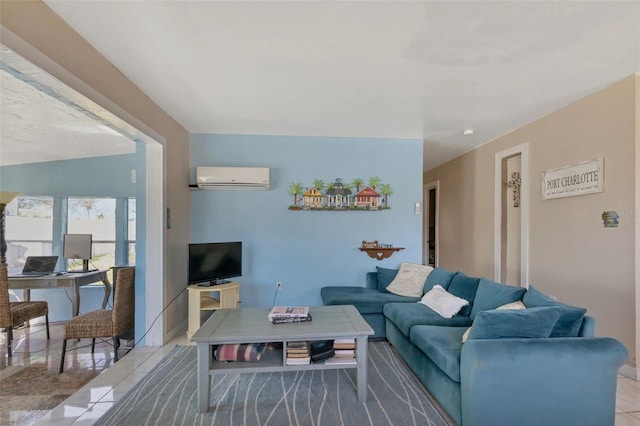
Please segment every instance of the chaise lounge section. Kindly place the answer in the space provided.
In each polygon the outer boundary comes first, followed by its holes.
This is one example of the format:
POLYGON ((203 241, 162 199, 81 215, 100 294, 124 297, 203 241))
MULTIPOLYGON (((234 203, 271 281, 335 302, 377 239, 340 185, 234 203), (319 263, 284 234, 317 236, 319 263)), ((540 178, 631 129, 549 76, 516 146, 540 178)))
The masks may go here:
POLYGON ((325 287, 320 291, 324 304, 354 304, 374 329, 374 337, 387 339, 403 358, 446 412, 460 425, 614 425, 617 371, 627 358, 627 350, 615 339, 594 336, 596 320, 585 315, 584 309, 557 302, 532 287, 524 289, 437 268, 429 273, 423 288, 425 295, 438 286, 454 296, 468 302, 457 315, 447 318, 420 302, 420 297, 408 297, 390 293, 386 288, 395 278, 396 271, 378 267, 378 272, 367 273, 367 287, 325 287), (513 309, 514 304, 527 309, 513 309))

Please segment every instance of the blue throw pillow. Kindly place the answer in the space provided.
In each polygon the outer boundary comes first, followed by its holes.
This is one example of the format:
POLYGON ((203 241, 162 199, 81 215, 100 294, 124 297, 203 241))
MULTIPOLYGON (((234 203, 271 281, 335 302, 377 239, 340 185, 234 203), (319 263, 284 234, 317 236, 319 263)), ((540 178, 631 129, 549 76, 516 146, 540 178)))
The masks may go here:
POLYGON ((516 310, 491 310, 478 312, 472 326, 468 339, 489 339, 512 338, 549 338, 554 326, 559 318, 560 314, 558 309, 554 307, 540 307, 535 308, 516 310))
POLYGON ((391 283, 398 273, 398 269, 391 269, 376 267, 377 271, 377 287, 378 291, 385 292, 389 293, 386 289, 389 284, 391 283))
POLYGON ((458 297, 468 300, 469 304, 461 309, 458 315, 469 316, 471 312, 474 300, 479 283, 480 278, 470 277, 459 271, 453 278, 447 290, 450 293, 458 297))
POLYGON ((479 311, 491 310, 506 304, 521 300, 526 290, 525 288, 512 286, 499 283, 489 280, 485 278, 481 278, 478 286, 471 311, 470 316, 473 320, 479 311))
POLYGON ((447 290, 453 278, 456 274, 456 272, 452 272, 439 267, 435 267, 431 272, 427 278, 423 291, 425 294, 432 289, 434 285, 439 285, 447 290))
POLYGON ((564 304, 556 301, 531 286, 529 288, 524 295, 522 301, 527 308, 534 307, 552 306, 558 308, 560 313, 560 317, 555 325, 550 337, 577 337, 581 326, 586 309, 564 304))

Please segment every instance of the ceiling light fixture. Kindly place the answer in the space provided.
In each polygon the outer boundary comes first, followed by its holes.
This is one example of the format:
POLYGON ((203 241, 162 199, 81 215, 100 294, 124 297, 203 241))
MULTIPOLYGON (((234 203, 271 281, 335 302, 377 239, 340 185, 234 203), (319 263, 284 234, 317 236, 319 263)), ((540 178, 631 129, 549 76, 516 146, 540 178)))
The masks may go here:
POLYGON ((463 133, 463 135, 468 136, 473 135, 475 133, 473 129, 465 129, 463 133))

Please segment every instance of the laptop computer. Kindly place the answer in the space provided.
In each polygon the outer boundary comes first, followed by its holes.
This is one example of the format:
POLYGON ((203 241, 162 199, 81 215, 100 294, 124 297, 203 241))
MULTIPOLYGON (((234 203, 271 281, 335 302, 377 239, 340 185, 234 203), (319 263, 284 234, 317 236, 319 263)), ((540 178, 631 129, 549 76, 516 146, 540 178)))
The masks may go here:
POLYGON ((28 256, 24 265, 21 273, 8 275, 10 278, 17 277, 35 277, 48 275, 53 273, 55 269, 58 260, 58 256, 28 256))

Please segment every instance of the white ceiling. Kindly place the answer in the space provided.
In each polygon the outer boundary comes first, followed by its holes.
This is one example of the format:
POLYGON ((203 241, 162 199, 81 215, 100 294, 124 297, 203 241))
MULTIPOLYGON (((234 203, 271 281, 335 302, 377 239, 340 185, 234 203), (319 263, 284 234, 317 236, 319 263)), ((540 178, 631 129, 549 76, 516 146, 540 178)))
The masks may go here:
POLYGON ((424 169, 429 169, 592 92, 640 70, 640 1, 541 1, 439 1, 253 1, 67 1, 45 0, 46 4, 191 133, 213 133, 401 138, 424 139, 424 169), (475 128, 474 136, 462 136, 465 128, 475 128))

